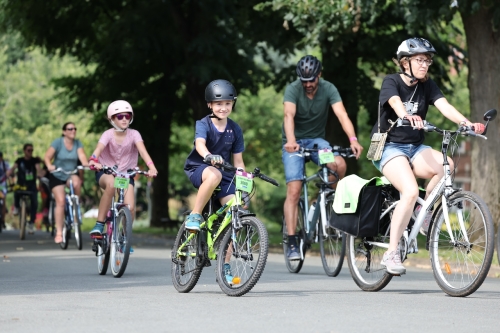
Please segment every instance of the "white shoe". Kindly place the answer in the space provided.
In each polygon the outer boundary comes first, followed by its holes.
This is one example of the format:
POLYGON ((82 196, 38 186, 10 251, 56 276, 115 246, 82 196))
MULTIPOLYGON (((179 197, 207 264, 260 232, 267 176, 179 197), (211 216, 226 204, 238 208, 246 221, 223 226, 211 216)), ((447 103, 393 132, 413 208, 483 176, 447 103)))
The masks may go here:
POLYGON ((13 210, 13 215, 15 216, 19 215, 19 209, 16 207, 14 207, 13 210))
POLYGON ((393 251, 389 253, 387 252, 384 253, 383 258, 381 262, 381 265, 386 267, 386 271, 391 274, 397 274, 395 275, 405 274, 406 270, 404 266, 402 265, 399 253, 398 251, 393 251))

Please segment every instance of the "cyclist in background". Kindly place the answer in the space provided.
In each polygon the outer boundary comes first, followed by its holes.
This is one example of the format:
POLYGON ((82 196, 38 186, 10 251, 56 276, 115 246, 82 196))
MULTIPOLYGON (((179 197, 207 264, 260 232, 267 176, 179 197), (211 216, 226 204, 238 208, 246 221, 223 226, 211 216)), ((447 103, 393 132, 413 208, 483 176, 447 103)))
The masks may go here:
POLYGON ((65 186, 69 186, 69 179, 72 178, 75 195, 80 196, 81 188, 81 180, 78 174, 72 175, 68 175, 62 172, 50 173, 60 167, 63 171, 73 171, 77 166, 79 160, 84 165, 89 165, 82 144, 78 139, 75 139, 77 129, 74 123, 68 122, 62 126, 63 135, 53 141, 45 154, 44 160, 49 172, 48 176, 50 189, 54 195, 56 205, 55 208, 55 214, 56 234, 54 239, 55 243, 61 243, 63 239, 62 234, 64 221, 65 199, 66 195, 65 190, 65 186))
POLYGON ((2 206, 1 204, 0 211, 1 209, 0 216, 0 228, 5 228, 6 202, 5 204, 6 199, 6 195, 8 191, 7 176, 7 172, 9 169, 9 165, 3 158, 3 154, 4 153, 0 152, 0 195, 2 206))
MULTIPOLYGON (((397 51, 397 64, 400 69, 399 73, 387 75, 384 79, 381 88, 379 100, 381 106, 380 121, 380 131, 385 133, 390 127, 388 120, 398 123, 388 133, 381 159, 372 163, 391 183, 400 193, 400 200, 392 214, 389 247, 382 260, 381 265, 385 266, 387 271, 392 274, 403 274, 406 270, 402 264, 398 248, 398 243, 409 221, 419 193, 416 177, 430 180, 427 186, 427 193, 431 192, 443 176, 443 154, 423 144, 424 139, 423 124, 427 114, 429 105, 433 105, 448 119, 458 124, 469 126, 474 126, 476 133, 483 133, 484 125, 480 123, 473 124, 468 120, 448 102, 434 81, 429 78, 427 73, 433 57, 437 52, 428 40, 421 38, 410 38, 401 43, 397 51), (402 126, 402 119, 410 120, 411 126, 402 126)), ((420 233, 426 234, 433 211, 428 211, 420 233)), ((450 170, 454 170, 453 161, 449 157, 450 170)), ((372 129, 372 135, 378 130, 377 122, 372 129)), ((416 214, 421 206, 415 208, 416 214)))
MULTIPOLYGON (((295 70, 299 78, 287 86, 284 96, 284 119, 282 129, 282 160, 284 164, 285 175, 287 186, 287 194, 284 205, 284 216, 289 237, 289 243, 287 256, 289 260, 299 260, 300 256, 295 238, 295 232, 297 221, 297 206, 299 201, 303 178, 304 158, 298 152, 300 147, 313 148, 316 144, 319 149, 331 148, 329 142, 325 140, 325 128, 330 108, 333 111, 350 141, 350 146, 357 159, 363 150, 362 146, 358 143, 353 125, 346 111, 336 87, 331 83, 321 78, 322 64, 315 56, 307 55, 300 59, 295 70)), ((336 153, 335 162, 327 164, 328 168, 336 172, 342 179, 346 172, 346 164, 344 159, 336 153)), ((314 152, 311 156, 313 162, 319 165, 318 154, 314 152)))
MULTIPOLYGON (((15 161, 11 169, 8 170, 7 174, 9 178, 16 173, 17 183, 19 186, 26 187, 26 191, 30 192, 30 200, 31 204, 30 211, 30 221, 28 221, 28 231, 30 234, 34 233, 34 223, 36 218, 36 214, 38 206, 38 191, 36 183, 37 178, 41 175, 40 159, 36 157, 33 157, 33 145, 30 143, 26 143, 23 147, 24 156, 15 161)), ((14 192, 14 215, 19 215, 19 209, 20 195, 16 192, 14 192)))

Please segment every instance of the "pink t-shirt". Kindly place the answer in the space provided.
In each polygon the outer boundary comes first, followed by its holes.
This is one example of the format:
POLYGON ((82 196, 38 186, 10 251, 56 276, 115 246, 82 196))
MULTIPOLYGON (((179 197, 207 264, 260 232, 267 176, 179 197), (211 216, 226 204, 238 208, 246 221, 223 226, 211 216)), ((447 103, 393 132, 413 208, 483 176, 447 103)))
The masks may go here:
POLYGON ((118 172, 124 172, 137 166, 138 160, 138 150, 136 144, 138 142, 142 142, 143 140, 139 132, 130 128, 125 131, 126 135, 122 144, 117 144, 115 140, 114 133, 115 133, 114 129, 109 129, 102 134, 99 140, 105 147, 99 157, 99 163, 111 167, 118 164, 118 172))

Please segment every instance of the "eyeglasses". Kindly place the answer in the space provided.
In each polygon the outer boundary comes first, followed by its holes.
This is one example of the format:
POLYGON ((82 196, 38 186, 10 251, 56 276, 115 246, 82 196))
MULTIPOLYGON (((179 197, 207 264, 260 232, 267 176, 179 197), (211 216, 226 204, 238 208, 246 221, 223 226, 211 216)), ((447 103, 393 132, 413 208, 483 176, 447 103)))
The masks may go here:
POLYGON ((128 120, 132 119, 131 118, 131 114, 129 113, 125 113, 121 114, 118 114, 114 116, 119 120, 122 120, 124 118, 128 120))
POLYGON ((420 65, 423 65, 424 61, 427 66, 428 66, 432 65, 433 61, 432 59, 415 58, 411 58, 414 60, 420 65))
POLYGON ((33 152, 34 149, 26 149, 26 152, 33 152))
POLYGON ((75 127, 71 128, 66 128, 66 131, 75 131, 78 129, 75 127))

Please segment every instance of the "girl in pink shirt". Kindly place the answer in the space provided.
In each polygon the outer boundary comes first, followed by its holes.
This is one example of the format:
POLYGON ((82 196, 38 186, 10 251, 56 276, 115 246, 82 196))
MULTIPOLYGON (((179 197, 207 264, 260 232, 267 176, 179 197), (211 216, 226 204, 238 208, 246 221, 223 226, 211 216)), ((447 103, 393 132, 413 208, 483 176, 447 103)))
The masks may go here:
MULTIPOLYGON (((107 110, 107 116, 113 128, 104 132, 99 140, 92 156, 89 160, 89 166, 93 169, 101 170, 103 165, 111 167, 117 164, 120 173, 136 167, 138 162, 138 153, 146 163, 149 169, 148 176, 153 177, 157 176, 157 171, 147 151, 141 136, 139 132, 129 127, 133 120, 133 110, 131 106, 127 101, 119 100, 111 103, 107 110)), ((103 192, 100 202, 96 224, 90 233, 93 238, 102 236, 106 214, 111 205, 112 199, 115 194, 114 181, 114 176, 102 173, 103 171, 96 172, 96 180, 103 192)), ((133 185, 134 187, 134 179, 130 179, 128 189, 125 194, 124 203, 129 205, 133 217, 135 206, 133 185)))

